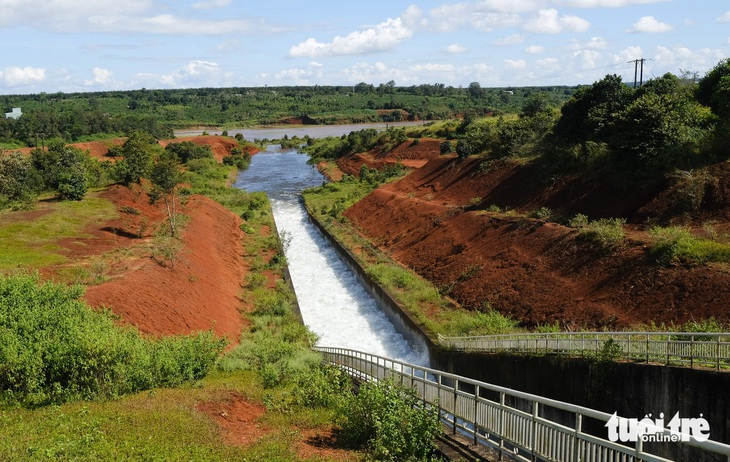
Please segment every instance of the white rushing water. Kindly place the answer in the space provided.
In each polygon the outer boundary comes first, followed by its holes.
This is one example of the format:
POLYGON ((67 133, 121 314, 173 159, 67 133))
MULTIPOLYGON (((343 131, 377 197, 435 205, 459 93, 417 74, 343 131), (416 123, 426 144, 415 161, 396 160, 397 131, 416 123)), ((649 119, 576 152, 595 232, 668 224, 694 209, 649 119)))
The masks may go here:
POLYGON ((298 201, 279 200, 272 200, 276 224, 280 232, 288 242, 286 253, 292 280, 305 324, 320 337, 319 345, 354 349, 422 365, 428 364, 428 352, 414 350, 359 283, 356 277, 319 232, 308 220, 305 211, 298 201))
POLYGON ((304 322, 320 339, 319 346, 349 348, 421 365, 428 365, 428 350, 416 351, 379 308, 374 300, 359 283, 356 277, 319 232, 308 220, 304 208, 297 195, 302 189, 322 184, 323 177, 307 163, 308 157, 292 151, 277 152, 274 147, 267 151, 253 156, 250 168, 240 173, 235 186, 250 191, 265 191, 271 200, 276 226, 287 243, 286 254, 290 273, 304 322))

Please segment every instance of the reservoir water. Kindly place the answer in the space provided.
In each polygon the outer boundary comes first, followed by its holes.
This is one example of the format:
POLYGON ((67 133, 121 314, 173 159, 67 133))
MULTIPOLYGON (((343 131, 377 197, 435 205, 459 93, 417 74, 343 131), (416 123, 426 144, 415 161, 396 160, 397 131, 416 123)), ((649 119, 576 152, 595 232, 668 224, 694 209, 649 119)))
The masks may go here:
POLYGON ((350 348, 422 365, 428 365, 428 351, 416 351, 397 330, 357 280, 355 276, 315 227, 309 222, 299 196, 302 189, 322 185, 324 178, 313 166, 307 164, 308 157, 293 150, 279 151, 276 146, 253 156, 251 166, 246 171, 240 172, 235 186, 248 191, 265 191, 270 198, 276 225, 283 240, 288 242, 285 251, 292 280, 305 324, 320 337, 319 346, 350 348))

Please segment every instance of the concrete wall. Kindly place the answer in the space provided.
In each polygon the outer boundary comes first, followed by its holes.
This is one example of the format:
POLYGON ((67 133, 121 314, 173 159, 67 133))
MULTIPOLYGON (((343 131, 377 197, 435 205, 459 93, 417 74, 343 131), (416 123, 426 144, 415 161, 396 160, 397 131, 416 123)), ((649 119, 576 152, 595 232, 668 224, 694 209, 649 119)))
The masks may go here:
POLYGON ((353 272, 360 283, 383 311, 396 328, 404 337, 414 350, 421 351, 429 351, 432 358, 438 347, 419 327, 415 321, 395 302, 394 298, 370 277, 359 264, 352 253, 329 234, 313 215, 307 210, 310 222, 317 228, 353 272))
MULTIPOLYGON (((642 418, 650 413, 657 418, 663 411, 667 422, 678 411, 681 417, 694 418, 702 416, 709 421, 712 441, 730 443, 730 373, 674 367, 612 362, 600 362, 587 359, 531 356, 491 355, 462 352, 444 352, 438 353, 437 362, 447 371, 486 382, 546 397, 628 417, 642 418)), ((645 443, 645 449, 655 450, 665 457, 677 460, 726 460, 708 458, 692 449, 673 443, 645 443)), ((605 438, 608 431, 595 421, 588 431, 605 438)))

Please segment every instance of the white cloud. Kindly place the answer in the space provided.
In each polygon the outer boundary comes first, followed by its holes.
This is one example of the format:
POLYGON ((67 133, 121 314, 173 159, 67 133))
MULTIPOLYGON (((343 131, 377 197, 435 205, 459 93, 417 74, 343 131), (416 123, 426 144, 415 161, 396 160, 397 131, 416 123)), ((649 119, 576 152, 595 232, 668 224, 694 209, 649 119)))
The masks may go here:
POLYGON ((618 53, 613 55, 612 60, 614 64, 621 64, 626 63, 629 61, 634 61, 635 59, 639 59, 643 57, 644 53, 641 47, 633 46, 625 48, 618 53))
POLYGON ((31 85, 42 82, 46 79, 46 69, 42 68, 25 67, 23 68, 13 66, 0 71, 0 82, 2 82, 4 86, 13 87, 31 85))
POLYGON ((221 8, 227 6, 231 3, 231 0, 208 0, 204 1, 200 1, 193 4, 192 7, 195 9, 210 9, 221 8))
POLYGON ((594 49, 604 49, 608 47, 608 44, 603 37, 591 37, 589 41, 585 42, 580 42, 574 39, 572 40, 570 45, 566 48, 573 50, 594 49))
POLYGON ((633 26, 634 27, 630 30, 634 32, 653 33, 658 33, 671 31, 674 27, 672 25, 658 21, 657 19, 652 16, 646 16, 639 19, 633 26))
POLYGON ((180 88, 195 86, 209 86, 213 87, 230 86, 235 86, 236 82, 234 73, 225 71, 218 63, 201 60, 193 60, 188 63, 181 69, 175 70, 168 74, 158 74, 140 73, 136 75, 131 86, 140 86, 163 85, 167 87, 180 88))
POLYGON ((640 4, 649 4, 670 1, 668 0, 563 0, 558 2, 559 3, 565 6, 579 8, 616 8, 640 4))
POLYGON ((505 59, 504 62, 506 67, 509 69, 515 70, 522 69, 526 68, 527 64, 524 60, 520 59, 519 60, 505 59))
POLYGON ((95 67, 92 72, 93 74, 93 79, 84 81, 84 86, 89 86, 104 85, 113 82, 113 72, 107 69, 95 67))
MULTIPOLYGON (((463 27, 467 27, 487 32, 500 28, 513 26, 519 23, 519 14, 497 10, 489 3, 500 3, 495 1, 489 2, 485 2, 475 3, 477 4, 464 2, 453 4, 446 4, 433 9, 429 12, 431 19, 430 23, 437 31, 446 32, 456 30, 463 27)), ((505 4, 510 3, 505 0, 505 4)))
POLYGON ((452 44, 446 47, 446 52, 450 54, 460 54, 464 53, 469 50, 464 46, 460 44, 456 43, 457 44, 452 44))
POLYGON ((525 50, 526 53, 531 54, 539 54, 544 52, 545 48, 542 46, 534 45, 530 45, 532 46, 528 46, 525 50))
MULTIPOLYGON (((259 23, 243 19, 202 19, 194 17, 187 18, 166 13, 168 9, 154 0, 128 0, 123 2, 116 0, 98 0, 82 2, 75 0, 22 0, 0 0, 0 26, 11 27, 25 27, 54 32, 72 33, 85 32, 94 32, 107 34, 122 33, 138 33, 159 35, 170 34, 184 34, 217 35, 247 32, 262 27, 259 23)), ((196 3, 199 8, 224 4, 230 0, 211 0, 196 3)), ((267 30, 276 29, 272 24, 266 24, 267 30)))
POLYGON ((400 17, 404 24, 409 28, 414 28, 420 26, 424 26, 428 24, 428 20, 423 17, 423 12, 420 8, 415 5, 410 5, 404 12, 400 17))
POLYGON ((655 64, 665 69, 669 69, 676 73, 678 69, 693 70, 708 69, 727 57, 722 50, 705 48, 695 49, 679 46, 671 48, 662 46, 657 46, 651 58, 655 64))
POLYGON ((427 63, 429 64, 416 65, 411 67, 410 70, 416 72, 440 73, 454 73, 456 69, 453 65, 449 64, 439 64, 427 63))
POLYGON ((556 34, 566 30, 577 32, 584 32, 590 27, 590 23, 582 18, 575 16, 565 16, 559 17, 557 9, 544 9, 539 11, 538 16, 526 21, 523 27, 526 31, 534 33, 539 33, 556 34))
POLYGON ((412 30, 404 26, 400 18, 390 19, 367 30, 353 32, 345 36, 336 36, 330 43, 321 43, 314 38, 310 38, 291 48, 288 56, 295 57, 318 57, 341 56, 363 54, 385 51, 394 49, 398 44, 412 36, 412 30))
POLYGON ((597 62, 601 56, 599 52, 592 50, 581 50, 573 54, 573 58, 578 64, 580 68, 585 70, 594 69, 597 67, 597 62))
POLYGON ((717 18, 717 21, 722 23, 729 22, 730 22, 730 10, 723 15, 717 18))
POLYGON ((541 71, 545 72, 557 70, 561 68, 559 61, 555 58, 545 58, 536 62, 536 67, 540 69, 541 71))
POLYGON ((525 39, 523 35, 517 34, 512 34, 512 35, 498 39, 492 41, 492 44, 502 46, 512 45, 522 43, 525 39))

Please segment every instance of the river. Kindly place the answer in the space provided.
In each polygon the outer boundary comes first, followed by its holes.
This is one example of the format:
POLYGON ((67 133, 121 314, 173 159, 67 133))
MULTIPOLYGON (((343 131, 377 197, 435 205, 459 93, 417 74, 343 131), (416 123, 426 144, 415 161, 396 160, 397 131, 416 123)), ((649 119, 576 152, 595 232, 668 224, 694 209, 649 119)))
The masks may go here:
MULTIPOLYGON (((282 139, 285 135, 289 138, 296 136, 302 138, 307 135, 313 138, 318 138, 332 136, 337 137, 348 134, 352 131, 357 131, 370 128, 378 130, 384 130, 390 127, 403 127, 424 125, 426 122, 421 121, 417 122, 402 122, 355 124, 287 126, 280 126, 234 129, 227 130, 230 137, 240 133, 246 140, 251 141, 267 139, 271 140, 276 139, 282 139)), ((175 132, 175 136, 180 137, 201 135, 204 130, 182 130, 175 132)), ((219 130, 206 130, 210 135, 219 135, 223 132, 219 130)))
POLYGON ((293 150, 280 150, 273 146, 253 156, 251 166, 245 171, 240 172, 235 186, 248 191, 265 191, 270 198, 275 221, 280 234, 287 243, 285 250, 292 281, 305 324, 320 337, 319 346, 350 348, 422 365, 428 365, 428 352, 415 350, 397 330, 357 280, 355 276, 315 227, 309 222, 299 195, 302 189, 323 184, 324 178, 313 166, 307 164, 308 157, 293 150))

